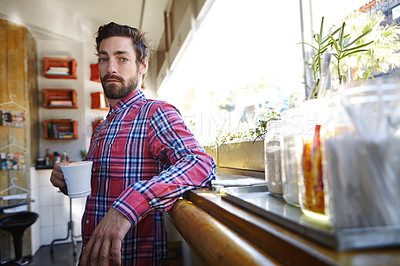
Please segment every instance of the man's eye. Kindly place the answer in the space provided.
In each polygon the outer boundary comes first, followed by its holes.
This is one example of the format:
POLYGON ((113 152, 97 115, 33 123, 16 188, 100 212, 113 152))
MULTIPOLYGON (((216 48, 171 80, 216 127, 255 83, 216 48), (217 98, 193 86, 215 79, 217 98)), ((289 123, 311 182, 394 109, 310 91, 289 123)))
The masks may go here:
POLYGON ((106 61, 106 59, 104 58, 99 58, 98 61, 100 63, 106 61))
POLYGON ((125 62, 129 61, 128 60, 127 58, 120 58, 120 61, 125 62))

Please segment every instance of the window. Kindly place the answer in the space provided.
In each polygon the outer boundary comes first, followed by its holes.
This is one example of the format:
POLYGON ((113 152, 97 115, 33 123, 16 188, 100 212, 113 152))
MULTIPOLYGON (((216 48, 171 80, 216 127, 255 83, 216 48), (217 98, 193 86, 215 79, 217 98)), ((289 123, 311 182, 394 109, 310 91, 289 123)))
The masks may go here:
POLYGON ((304 69, 301 42, 301 26, 300 3, 305 2, 302 9, 308 9, 303 13, 308 17, 305 26, 318 29, 320 18, 325 13, 330 22, 339 21, 341 17, 362 5, 366 0, 350 1, 343 0, 337 1, 276 1, 254 0, 243 1, 215 0, 208 13, 197 29, 179 62, 166 81, 158 91, 158 98, 169 101, 180 109, 188 125, 194 132, 203 145, 211 144, 220 130, 237 130, 240 122, 254 120, 263 107, 282 109, 292 95, 298 99, 304 99, 304 82, 303 75, 304 69), (311 10, 318 10, 310 16, 310 4, 314 5, 311 10), (309 21, 315 21, 314 25, 309 21))

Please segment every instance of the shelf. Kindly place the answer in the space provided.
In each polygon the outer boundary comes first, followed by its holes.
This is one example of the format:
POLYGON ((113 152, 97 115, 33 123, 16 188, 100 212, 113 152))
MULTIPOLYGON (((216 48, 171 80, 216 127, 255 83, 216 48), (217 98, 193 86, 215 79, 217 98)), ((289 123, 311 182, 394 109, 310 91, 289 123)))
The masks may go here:
POLYGON ((98 65, 98 63, 96 64, 92 64, 90 65, 91 71, 91 76, 90 80, 93 81, 101 83, 99 82, 101 82, 100 77, 98 65))
POLYGON ((43 107, 51 109, 74 109, 78 108, 77 103, 77 92, 73 89, 43 89, 42 91, 44 94, 44 100, 43 107))
POLYGON ((78 139, 77 125, 78 125, 77 121, 73 120, 65 119, 54 119, 52 120, 47 120, 43 121, 44 129, 44 139, 50 140, 71 139, 78 139))
POLYGON ((69 58, 60 58, 48 57, 44 57, 43 60, 44 64, 43 71, 43 76, 50 79, 77 79, 76 69, 77 65, 77 63, 75 59, 69 58))
POLYGON ((91 93, 91 108, 94 109, 100 110, 104 110, 108 111, 109 110, 109 106, 104 94, 104 92, 93 92, 95 93, 91 93))
POLYGON ((105 120, 101 119, 98 119, 100 120, 93 121, 92 124, 92 133, 94 133, 98 125, 103 121, 105 120))

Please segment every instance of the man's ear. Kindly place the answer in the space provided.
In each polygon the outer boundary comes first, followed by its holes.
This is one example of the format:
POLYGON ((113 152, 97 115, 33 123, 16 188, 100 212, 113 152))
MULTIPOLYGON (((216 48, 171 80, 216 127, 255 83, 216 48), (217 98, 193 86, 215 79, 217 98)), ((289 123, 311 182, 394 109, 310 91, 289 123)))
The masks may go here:
POLYGON ((144 58, 142 61, 141 63, 140 61, 139 68, 139 72, 141 75, 145 75, 143 74, 147 73, 148 67, 148 58, 144 58))

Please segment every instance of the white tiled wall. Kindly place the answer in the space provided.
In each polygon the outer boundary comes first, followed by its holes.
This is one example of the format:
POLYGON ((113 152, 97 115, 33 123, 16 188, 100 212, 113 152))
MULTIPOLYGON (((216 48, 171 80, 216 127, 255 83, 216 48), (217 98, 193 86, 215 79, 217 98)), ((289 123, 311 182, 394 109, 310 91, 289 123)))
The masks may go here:
MULTIPOLYGON (((37 170, 31 168, 30 180, 31 184, 31 198, 35 200, 31 205, 31 211, 38 213, 39 217, 38 221, 32 225, 31 231, 32 237, 32 255, 43 245, 50 245, 54 239, 61 239, 67 237, 68 226, 70 211, 70 201, 69 197, 60 192, 57 188, 53 187, 50 181, 51 170, 37 170)), ((74 236, 80 236, 81 229, 81 220, 86 201, 86 197, 82 198, 72 199, 72 219, 74 223, 74 236)), ((68 240, 56 242, 58 244, 65 242, 70 242, 71 238, 66 239, 68 240)), ((73 239, 80 241, 81 237, 77 237, 73 239)))

